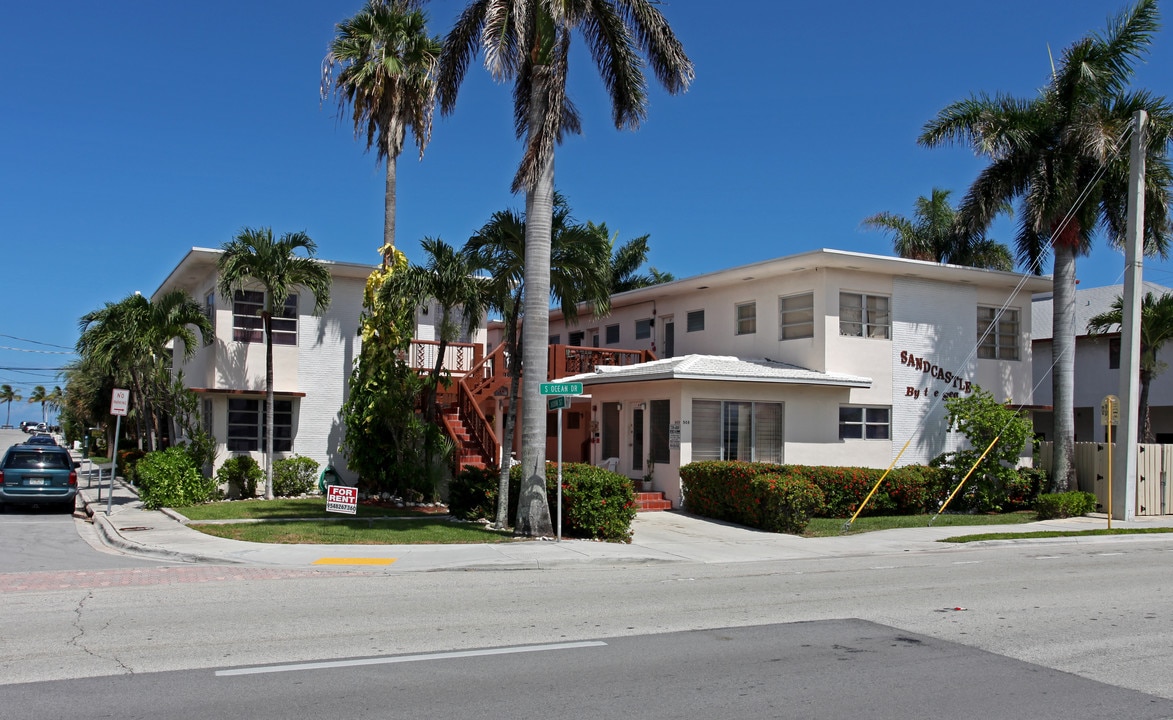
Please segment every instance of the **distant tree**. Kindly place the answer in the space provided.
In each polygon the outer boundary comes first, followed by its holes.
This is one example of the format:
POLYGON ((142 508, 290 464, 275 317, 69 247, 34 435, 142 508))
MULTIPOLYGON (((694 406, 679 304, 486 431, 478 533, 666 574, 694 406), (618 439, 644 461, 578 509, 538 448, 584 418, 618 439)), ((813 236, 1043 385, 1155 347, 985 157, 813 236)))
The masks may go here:
MULTIPOLYGON (((431 135, 435 92, 435 70, 442 46, 439 37, 428 36, 425 15, 418 0, 369 0, 360 12, 337 25, 337 32, 323 63, 321 93, 324 99, 333 91, 343 112, 349 107, 356 136, 365 136, 367 151, 375 146, 377 159, 386 161, 386 179, 384 225, 384 247, 395 246, 397 161, 403 147, 407 130, 411 130, 421 158, 431 135)), ((384 265, 389 261, 389 255, 384 253, 384 265)))
POLYGON ((314 296, 314 315, 320 315, 329 306, 331 283, 330 270, 314 259, 316 245, 304 232, 286 233, 275 241, 270 228, 245 228, 232 240, 224 243, 218 263, 219 278, 218 287, 221 295, 230 299, 250 283, 261 286, 264 292, 264 303, 261 311, 266 353, 266 479, 265 498, 273 500, 272 463, 274 436, 274 383, 272 329, 272 319, 284 306, 287 298, 299 287, 303 287, 314 296), (298 250, 306 252, 306 256, 296 255, 298 250))
POLYGON ((48 395, 45 387, 37 384, 34 388, 27 401, 29 404, 38 403, 41 405, 42 413, 42 422, 46 422, 46 404, 48 401, 48 395))
MULTIPOLYGON (((973 235, 967 235, 956 223, 956 212, 947 199, 952 191, 933 188, 929 197, 921 196, 917 200, 913 219, 888 212, 881 212, 864 219, 861 223, 865 228, 886 231, 892 236, 894 252, 904 258, 997 270, 1010 271, 1014 270, 1014 259, 1008 246, 985 237, 984 228, 973 235)), ((1002 212, 1012 215, 1012 205, 1004 202, 1002 212)))
MULTIPOLYGON (((1154 436, 1152 430, 1149 409, 1149 394, 1152 380, 1167 368, 1157 358, 1162 347, 1173 338, 1173 294, 1162 294, 1159 298, 1149 291, 1142 299, 1140 334, 1140 367, 1139 372, 1140 392, 1137 423, 1143 442, 1153 442, 1154 436)), ((1118 295, 1109 309, 1088 319, 1087 330, 1091 336, 1121 331, 1124 300, 1118 295)))
POLYGON ((7 409, 6 421, 5 425, 10 425, 11 402, 16 401, 20 402, 23 398, 14 389, 10 384, 4 384, 0 386, 0 402, 6 403, 7 409))
POLYGON ((60 412, 64 397, 62 389, 60 386, 56 386, 47 394, 45 403, 49 409, 53 411, 56 414, 60 412))
POLYGON ((646 274, 641 274, 640 270, 647 262, 649 251, 649 241, 650 235, 646 234, 629 240, 618 246, 618 232, 611 234, 605 222, 598 224, 588 221, 587 229, 598 234, 609 244, 612 269, 611 293, 615 294, 653 285, 672 281, 676 278, 669 272, 662 272, 651 266, 646 274))

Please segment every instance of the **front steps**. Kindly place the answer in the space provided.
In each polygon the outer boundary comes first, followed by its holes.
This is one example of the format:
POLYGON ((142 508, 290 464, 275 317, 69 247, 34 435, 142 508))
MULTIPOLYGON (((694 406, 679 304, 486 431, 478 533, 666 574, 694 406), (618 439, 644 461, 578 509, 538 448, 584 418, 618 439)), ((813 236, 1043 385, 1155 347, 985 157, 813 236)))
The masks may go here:
POLYGON ((663 492, 640 492, 638 491, 634 493, 634 497, 637 508, 637 512, 645 512, 671 510, 672 506, 671 502, 666 499, 663 492))

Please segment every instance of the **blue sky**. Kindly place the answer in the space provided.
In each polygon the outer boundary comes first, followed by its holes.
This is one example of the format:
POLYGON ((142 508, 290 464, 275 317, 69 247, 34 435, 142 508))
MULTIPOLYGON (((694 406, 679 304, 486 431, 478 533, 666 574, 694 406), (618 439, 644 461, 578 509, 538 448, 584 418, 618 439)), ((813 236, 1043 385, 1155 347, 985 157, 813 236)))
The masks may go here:
MULTIPOLYGON (((62 0, 0 4, 0 60, 9 88, 0 98, 0 246, 7 302, 0 317, 0 379, 27 395, 33 386, 60 384, 53 371, 72 356, 46 353, 74 346, 79 316, 134 292, 152 293, 191 246, 218 247, 246 225, 309 233, 325 259, 375 263, 382 230, 382 170, 318 94, 321 61, 336 23, 361 8, 360 0, 208 0, 197 3, 62 0)), ((661 7, 697 67, 690 92, 675 98, 653 89, 647 122, 636 132, 616 132, 597 73, 577 41, 569 92, 583 114, 584 131, 557 150, 556 182, 580 219, 606 223, 624 239, 649 232, 652 265, 681 277, 821 247, 891 255, 889 238, 860 228, 860 219, 882 210, 911 214, 914 201, 937 185, 960 197, 984 163, 963 147, 926 150, 914 143, 922 125, 949 103, 981 90, 1030 97, 1048 79, 1048 44, 1055 55, 1124 7, 1122 0, 989 0, 980 4, 918 1, 822 3, 672 0, 661 7)), ((508 188, 521 153, 512 133, 511 87, 494 85, 479 65, 471 68, 454 115, 439 120, 422 163, 408 150, 399 166, 398 244, 415 261, 422 236, 436 236, 459 246, 497 210, 524 205, 508 188)), ((1164 29, 1135 85, 1173 97, 1173 32, 1164 29)), ((1083 288, 1120 282, 1123 258, 1103 246, 1077 264, 1083 288)), ((465 2, 436 0, 428 6, 433 32, 445 35, 465 2)), ((1173 265, 1149 262, 1145 279, 1173 287, 1173 265)), ((40 418, 40 408, 22 403, 13 405, 13 420, 40 418)), ((1013 226, 995 226, 994 237, 1010 242, 1013 226)))

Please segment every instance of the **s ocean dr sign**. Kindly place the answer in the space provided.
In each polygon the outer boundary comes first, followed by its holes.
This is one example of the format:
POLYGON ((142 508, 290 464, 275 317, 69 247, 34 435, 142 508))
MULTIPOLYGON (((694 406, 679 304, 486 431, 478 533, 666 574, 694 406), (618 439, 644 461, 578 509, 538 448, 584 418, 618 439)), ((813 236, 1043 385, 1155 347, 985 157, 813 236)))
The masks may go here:
POLYGON ((351 514, 356 514, 357 508, 358 493, 357 488, 347 486, 331 485, 327 487, 327 503, 326 508, 327 512, 333 512, 351 514))

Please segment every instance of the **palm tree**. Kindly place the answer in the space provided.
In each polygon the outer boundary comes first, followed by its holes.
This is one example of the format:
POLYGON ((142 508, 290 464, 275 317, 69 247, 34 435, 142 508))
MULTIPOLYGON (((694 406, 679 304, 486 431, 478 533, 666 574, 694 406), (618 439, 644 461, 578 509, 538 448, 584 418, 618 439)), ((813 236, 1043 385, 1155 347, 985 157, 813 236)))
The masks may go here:
MULTIPOLYGON (((647 89, 643 57, 669 94, 686 90, 693 77, 693 67, 654 0, 473 0, 465 9, 444 42, 437 83, 441 109, 444 114, 454 111, 457 92, 472 58, 483 49, 486 67, 495 78, 514 80, 514 119, 518 138, 524 136, 524 155, 513 183, 513 192, 525 191, 526 286, 522 348, 527 376, 534 380, 546 378, 552 223, 554 200, 554 145, 567 132, 580 132, 579 116, 565 94, 571 34, 577 29, 584 35, 611 100, 613 122, 617 128, 636 128, 647 114, 647 89)), ((539 393, 539 382, 528 382, 524 390, 522 487, 515 533, 547 537, 553 530, 545 494, 545 408, 539 393)))
POLYGON ((107 303, 102 309, 85 314, 79 321, 80 335, 76 349, 91 370, 103 369, 112 387, 129 387, 131 394, 131 412, 139 426, 138 437, 141 444, 147 425, 153 430, 150 449, 155 449, 159 434, 159 413, 155 410, 159 394, 171 383, 161 380, 166 374, 167 346, 174 338, 182 342, 184 358, 190 357, 198 346, 193 328, 199 332, 204 344, 212 342, 213 327, 202 306, 184 291, 176 289, 167 293, 154 302, 136 292, 116 303, 107 303))
MULTIPOLYGON (((427 35, 427 18, 416 0, 369 0, 360 12, 337 25, 337 32, 323 63, 321 93, 324 99, 333 91, 342 112, 349 106, 356 136, 365 136, 367 151, 376 146, 377 161, 386 161, 386 179, 384 225, 384 248, 394 247, 396 214, 396 165, 410 127, 421 159, 431 134, 435 92, 434 72, 441 49, 440 38, 427 35)), ((389 254, 384 250, 384 266, 389 254)))
MULTIPOLYGON (((496 527, 503 528, 507 525, 508 489, 510 465, 509 454, 512 449, 522 365, 522 354, 519 350, 518 330, 522 320, 521 311, 526 295, 526 222, 516 211, 507 210, 494 213, 486 224, 466 244, 463 250, 469 257, 472 266, 487 273, 489 280, 488 294, 491 308, 501 313, 504 323, 506 353, 509 359, 507 373, 510 378, 509 405, 503 421, 503 459, 500 470, 496 527)), ((606 235, 573 222, 570 209, 564 197, 556 192, 552 224, 549 296, 560 305, 564 317, 568 323, 577 319, 578 303, 588 303, 596 315, 606 314, 610 309, 611 249, 606 235)))
POLYGON ((59 414, 64 400, 64 395, 61 386, 56 386, 46 395, 46 404, 55 414, 59 414))
MULTIPOLYGON (((888 212, 877 213, 864 219, 861 223, 865 228, 886 231, 892 236, 894 250, 900 257, 912 259, 997 270, 1010 271, 1014 270, 1014 259, 1008 247, 984 236, 984 229, 975 237, 968 237, 959 232, 956 226, 956 212, 948 200, 951 191, 933 187, 930 197, 920 196, 917 200, 913 219, 888 212)), ((1012 213, 1012 206, 1006 202, 1002 207, 1002 212, 1012 213)))
POLYGON ((600 234, 609 244, 611 256, 612 274, 611 293, 614 294, 675 280, 674 276, 669 272, 662 272, 651 266, 646 274, 640 274, 640 269, 646 262, 650 250, 648 241, 650 236, 646 234, 632 239, 616 247, 618 240, 618 231, 611 235, 606 223, 596 224, 588 220, 587 229, 600 234))
POLYGON ((1144 56, 1158 27, 1157 0, 1142 0, 1113 20, 1103 36, 1093 34, 1067 47, 1053 76, 1036 99, 1021 100, 1005 96, 976 95, 946 107, 923 130, 918 142, 928 147, 962 141, 991 160, 972 185, 958 211, 958 226, 971 235, 988 226, 1004 202, 1020 199, 1017 253, 1021 263, 1038 271, 1048 251, 1054 254, 1053 350, 1054 454, 1054 490, 1066 490, 1073 476, 1074 418, 1075 259, 1089 251, 1094 231, 1101 226, 1111 244, 1120 244, 1124 240, 1127 202, 1128 152, 1120 150, 1137 110, 1146 109, 1152 118, 1148 140, 1145 198, 1145 251, 1165 256, 1168 239, 1168 188, 1173 179, 1166 153, 1173 112, 1163 99, 1128 89, 1134 64, 1144 56))
POLYGON ((273 500, 272 463, 274 435, 274 383, 272 337, 272 318, 284 305, 287 298, 299 285, 314 295, 313 313, 319 316, 330 304, 331 277, 327 268, 314 259, 316 244, 303 232, 286 233, 275 241, 271 228, 244 228, 234 239, 223 244, 218 266, 219 275, 218 288, 221 295, 229 299, 249 285, 263 287, 264 299, 261 312, 266 354, 266 440, 265 444, 266 478, 265 498, 273 500), (306 257, 295 254, 299 250, 305 251, 306 257))
POLYGON ((6 403, 7 407, 7 412, 5 426, 10 426, 11 404, 14 401, 20 401, 23 399, 14 389, 10 384, 4 384, 0 386, 0 402, 6 403))
MULTIPOLYGON (((1140 367, 1139 371, 1140 391, 1138 414, 1138 427, 1142 429, 1143 442, 1153 442, 1154 438, 1150 422, 1148 398, 1152 380, 1165 369, 1164 364, 1159 362, 1158 355, 1162 347, 1173 338, 1173 294, 1163 294, 1159 297, 1148 291, 1142 299, 1140 329, 1140 367)), ((1124 300, 1118 295, 1108 310, 1089 319, 1087 329, 1091 336, 1112 332, 1119 332, 1122 324, 1124 300)))
POLYGON ((45 387, 40 385, 36 385, 33 390, 27 401, 29 404, 40 403, 42 411, 42 423, 46 423, 46 414, 45 407, 48 400, 48 395, 45 387))

